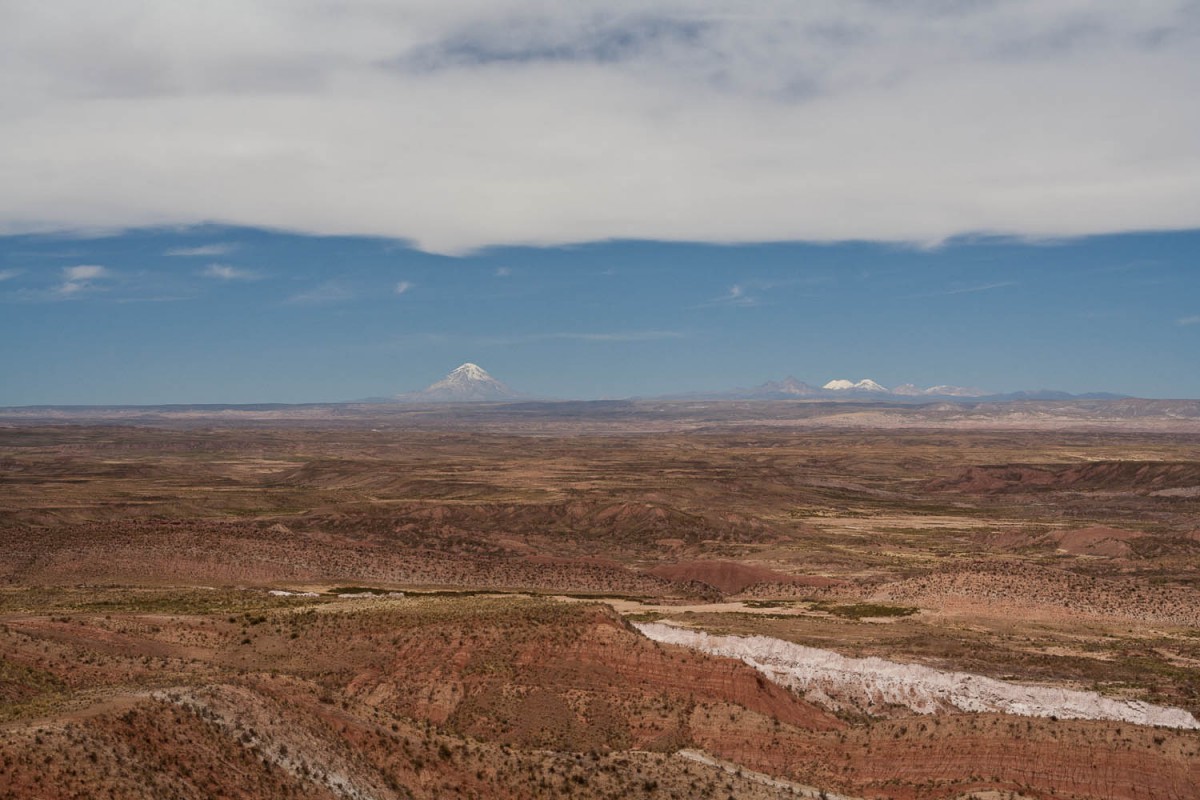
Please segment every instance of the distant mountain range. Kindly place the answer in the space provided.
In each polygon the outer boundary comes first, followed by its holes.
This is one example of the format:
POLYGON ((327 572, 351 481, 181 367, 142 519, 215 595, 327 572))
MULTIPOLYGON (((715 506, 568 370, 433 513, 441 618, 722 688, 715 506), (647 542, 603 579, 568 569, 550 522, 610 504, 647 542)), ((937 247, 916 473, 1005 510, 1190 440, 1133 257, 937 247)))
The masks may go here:
MULTIPOLYGON (((860 380, 833 379, 817 387, 790 376, 780 381, 769 381, 756 387, 717 392, 659 396, 653 399, 765 400, 811 399, 816 400, 879 401, 911 403, 933 401, 968 402, 996 402, 1026 400, 1114 399, 1125 396, 1106 393, 1073 394, 1052 390, 1023 391, 1008 393, 996 393, 978 388, 944 384, 921 388, 909 382, 890 388, 866 377, 860 380)), ((400 394, 390 398, 372 398, 373 401, 416 403, 509 402, 533 399, 514 390, 479 366, 469 362, 461 365, 441 379, 422 390, 400 394)))
POLYGON ((833 379, 818 387, 790 376, 780 381, 769 381, 756 387, 712 394, 714 398, 749 400, 773 400, 807 398, 833 400, 888 400, 898 402, 907 402, 935 400, 960 401, 1053 400, 1078 399, 1117 399, 1124 395, 1105 393, 1074 394, 1053 390, 1041 390, 998 393, 978 388, 944 384, 921 388, 911 383, 889 388, 869 378, 859 380, 833 379))
POLYGON ((945 397, 968 398, 984 397, 994 393, 976 388, 950 385, 940 385, 922 389, 911 383, 906 383, 891 389, 869 378, 854 381, 843 379, 832 379, 818 388, 789 376, 781 381, 771 381, 747 390, 734 390, 735 393, 747 398, 764 397, 774 399, 782 397, 857 397, 878 398, 884 396, 915 397, 945 397))

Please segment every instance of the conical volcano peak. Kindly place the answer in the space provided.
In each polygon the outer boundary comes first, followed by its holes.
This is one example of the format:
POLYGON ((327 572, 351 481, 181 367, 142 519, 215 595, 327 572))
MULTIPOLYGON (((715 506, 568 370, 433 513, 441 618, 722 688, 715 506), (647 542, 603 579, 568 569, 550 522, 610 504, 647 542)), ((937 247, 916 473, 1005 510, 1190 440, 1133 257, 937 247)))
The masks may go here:
POLYGON ((420 402, 463 402, 508 400, 520 396, 502 382, 491 376, 486 370, 474 363, 466 362, 455 369, 442 379, 432 384, 422 391, 400 395, 397 399, 420 402))
POLYGON ((473 380, 488 380, 492 378, 486 370, 471 362, 466 362, 461 365, 452 371, 447 377, 452 377, 457 376, 473 380))

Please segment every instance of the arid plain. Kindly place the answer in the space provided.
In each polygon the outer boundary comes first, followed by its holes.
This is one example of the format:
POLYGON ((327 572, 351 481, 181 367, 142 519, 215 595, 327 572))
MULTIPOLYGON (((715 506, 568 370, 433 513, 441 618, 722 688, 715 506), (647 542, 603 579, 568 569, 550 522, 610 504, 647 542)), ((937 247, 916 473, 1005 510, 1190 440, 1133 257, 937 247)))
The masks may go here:
POLYGON ((0 797, 360 798, 523 797, 1194 798, 1200 789, 1200 403, 1122 400, 927 406, 837 403, 643 403, 19 410, 0 414, 0 797))

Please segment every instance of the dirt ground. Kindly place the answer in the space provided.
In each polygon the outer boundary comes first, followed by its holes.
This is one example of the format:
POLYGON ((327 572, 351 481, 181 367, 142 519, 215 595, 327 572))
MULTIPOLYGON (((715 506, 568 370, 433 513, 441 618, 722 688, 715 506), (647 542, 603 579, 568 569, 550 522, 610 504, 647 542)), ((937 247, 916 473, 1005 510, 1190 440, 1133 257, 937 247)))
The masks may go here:
POLYGON ((928 719, 896 707, 865 716, 830 715, 732 661, 650 644, 626 622, 667 619, 716 634, 762 635, 841 653, 1200 711, 1200 430, 1117 427, 1117 410, 1089 429, 1045 431, 1046 407, 1027 409, 1043 429, 1019 431, 1010 415, 983 429, 978 411, 943 420, 887 408, 860 412, 905 417, 906 425, 874 429, 734 408, 681 412, 646 407, 624 420, 612 409, 574 424, 558 416, 435 415, 421 423, 209 418, 5 423, 0 438, 0 798, 5 797, 139 796, 420 797, 793 796, 799 785, 852 797, 1184 797, 1200 782, 1197 734, 1109 722, 943 713, 928 719), (183 765, 143 792, 137 776, 166 760, 183 765), (202 765, 236 764, 241 783, 202 765), (1103 786, 1086 776, 1103 763, 1103 786))

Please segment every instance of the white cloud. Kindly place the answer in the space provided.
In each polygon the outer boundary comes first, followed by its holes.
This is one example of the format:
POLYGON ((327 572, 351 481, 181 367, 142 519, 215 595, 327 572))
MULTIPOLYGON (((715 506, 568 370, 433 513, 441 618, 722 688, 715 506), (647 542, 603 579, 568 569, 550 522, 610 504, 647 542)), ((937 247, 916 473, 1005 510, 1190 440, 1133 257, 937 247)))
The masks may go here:
POLYGON ((86 281, 104 277, 109 273, 105 267, 96 265, 76 265, 78 266, 67 267, 63 269, 64 276, 70 281, 86 281))
POLYGON ((1200 325, 1200 315, 1191 315, 1178 319, 1176 324, 1183 326, 1200 325))
POLYGON ((10 280, 20 275, 22 271, 15 269, 6 269, 4 270, 0 270, 0 282, 10 280))
POLYGON ((233 267, 229 265, 213 263, 208 265, 199 273, 205 277, 226 281, 247 280, 254 280, 258 278, 258 274, 254 272, 233 267))
POLYGON ((450 253, 503 244, 551 244, 623 238, 717 241, 868 239, 928 243, 972 231, 1043 237, 1200 226, 1200 20, 1189 0, 957 1, 783 3, 776 0, 718 3, 713 0, 583 0, 555 5, 533 0, 312 3, 218 0, 202 4, 66 1, 8 3, 0 30, 0 175, 0 232, 224 222, 325 234, 368 234, 411 239, 426 249, 450 253))
POLYGON ((175 257, 208 257, 226 255, 232 252, 236 249, 236 245, 225 243, 214 244, 192 247, 184 247, 168 249, 163 255, 175 257))
POLYGON ((494 275, 501 278, 510 277, 512 274, 512 268, 502 266, 496 269, 494 275))
POLYGON ((400 281, 395 285, 394 289, 395 295, 403 295, 413 288, 413 284, 408 281, 400 281))
POLYGON ((95 287, 95 281, 110 277, 111 273, 105 267, 97 265, 77 265, 62 269, 63 280, 56 290, 57 294, 61 296, 74 296, 95 287))

